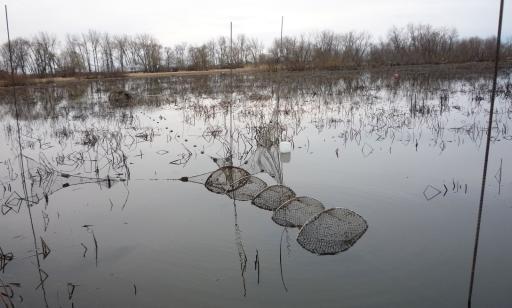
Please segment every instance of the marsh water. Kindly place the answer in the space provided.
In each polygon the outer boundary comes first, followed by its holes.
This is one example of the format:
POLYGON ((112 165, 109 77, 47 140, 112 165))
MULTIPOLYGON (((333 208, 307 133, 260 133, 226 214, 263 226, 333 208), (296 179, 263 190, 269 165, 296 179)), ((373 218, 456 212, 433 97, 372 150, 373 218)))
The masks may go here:
MULTIPOLYGON (((459 307, 467 305, 483 164, 491 82, 489 72, 462 72, 411 71, 394 78, 392 72, 346 74, 331 72, 193 76, 95 81, 16 88, 16 106, 10 88, 1 92, 0 168, 2 212, 0 216, 1 279, 2 304, 18 307, 459 307), (296 241, 299 228, 283 228, 272 221, 272 212, 207 190, 202 177, 225 165, 240 166, 269 185, 279 183, 291 188, 298 195, 316 198, 327 208, 342 207, 358 213, 368 223, 368 230, 348 249, 333 255, 318 255, 303 248, 296 241), (39 179, 21 169, 20 159, 26 169, 39 166, 60 176, 39 179), (279 128, 269 144, 258 139, 268 126, 279 128), (276 145, 284 140, 292 145, 291 153, 280 153, 276 145), (123 90, 130 94, 130 99, 112 99, 112 93, 123 90)), ((512 156, 512 86, 509 70, 500 73, 473 297, 473 307, 504 307, 512 304, 512 156)))

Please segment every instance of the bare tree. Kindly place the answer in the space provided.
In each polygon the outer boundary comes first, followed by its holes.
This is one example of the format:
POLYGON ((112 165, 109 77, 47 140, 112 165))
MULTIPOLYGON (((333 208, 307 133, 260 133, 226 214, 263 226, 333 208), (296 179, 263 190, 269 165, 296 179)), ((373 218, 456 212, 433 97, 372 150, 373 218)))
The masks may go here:
POLYGON ((114 53, 120 68, 121 72, 124 72, 126 63, 128 49, 129 37, 126 35, 122 35, 120 36, 115 36, 114 39, 114 53))
POLYGON ((92 71, 91 59, 89 43, 88 42, 88 38, 86 34, 82 33, 81 36, 81 40, 79 46, 80 52, 82 56, 84 63, 88 64, 87 65, 88 71, 90 74, 92 71))
POLYGON ((39 34, 34 37, 31 44, 32 66, 32 71, 36 74, 41 76, 54 75, 57 64, 57 40, 55 36, 49 34, 44 32, 40 32, 39 34))
MULTIPOLYGON (((23 38, 17 38, 11 41, 13 64, 13 69, 15 73, 25 75, 29 73, 29 66, 31 45, 29 41, 23 38)), ((8 44, 4 43, 1 48, 1 53, 3 61, 4 59, 3 67, 6 71, 10 70, 8 44)))
POLYGON ((394 64, 400 63, 404 56, 406 52, 406 48, 408 44, 406 35, 402 31, 404 30, 394 27, 389 30, 388 35, 388 41, 391 48, 391 52, 392 52, 391 56, 389 60, 394 64))
POLYGON ((165 67, 167 70, 172 71, 176 69, 176 58, 175 53, 173 48, 169 47, 164 47, 165 67))
POLYGON ((222 68, 228 67, 230 63, 230 52, 229 39, 223 36, 217 39, 217 62, 219 67, 222 68))
POLYGON ((112 72, 115 70, 114 63, 114 42, 108 33, 104 33, 101 37, 101 45, 102 67, 103 67, 102 71, 107 72, 112 72))
POLYGON ((342 61, 343 65, 355 66, 359 66, 363 64, 367 52, 370 46, 370 34, 363 32, 355 32, 351 31, 341 36, 342 52, 342 61))
POLYGON ((101 34, 98 32, 94 30, 89 30, 87 34, 87 38, 89 42, 92 53, 92 55, 94 66, 94 71, 97 72, 99 71, 99 54, 98 56, 99 51, 101 38, 101 34))
POLYGON ((210 66, 209 60, 208 49, 206 45, 207 44, 204 44, 198 47, 189 46, 188 49, 188 55, 190 63, 190 68, 196 70, 208 70, 210 66))
POLYGON ((64 48, 60 54, 60 71, 67 74, 75 74, 79 72, 83 72, 85 69, 85 65, 83 56, 81 53, 80 45, 80 41, 78 36, 71 35, 67 35, 66 38, 64 48))
MULTIPOLYGON (((305 35, 290 36, 275 40, 265 53, 265 46, 256 38, 250 38, 243 34, 237 36, 231 49, 229 38, 223 36, 210 40, 203 44, 192 46, 183 43, 173 46, 163 47, 156 38, 148 34, 113 36, 107 33, 102 34, 93 30, 77 35, 67 35, 60 46, 55 36, 47 33, 39 33, 31 39, 17 38, 12 41, 13 68, 16 74, 46 76, 58 73, 69 74, 134 70, 149 72, 164 70, 186 69, 205 70, 213 68, 226 68, 234 65, 239 67, 249 64, 267 64, 271 70, 281 68, 291 70, 301 70, 313 68, 333 69, 347 67, 451 63, 481 61, 492 61, 495 50, 495 38, 466 37, 460 39, 455 29, 444 28, 421 24, 410 24, 404 27, 394 27, 389 30, 386 37, 377 41, 372 39, 368 33, 353 31, 342 33, 323 31, 313 36, 305 35)), ((7 44, 1 44, 0 49, 0 68, 9 71, 9 53, 7 44)), ((512 59, 512 38, 503 41, 502 53, 504 58, 512 59)))
POLYGON ((217 46, 216 41, 212 39, 213 40, 209 40, 205 45, 205 46, 207 50, 208 58, 208 62, 210 66, 217 66, 219 65, 218 58, 218 50, 217 46))
POLYGON ((141 69, 146 72, 155 72, 159 70, 162 62, 162 47, 159 43, 155 38, 148 34, 140 34, 129 40, 128 47, 129 54, 132 67, 136 67, 137 69, 141 69))
POLYGON ((257 64, 259 61, 262 55, 264 50, 264 46, 263 43, 256 38, 252 38, 248 40, 247 46, 248 56, 250 60, 248 60, 254 64, 257 64))
POLYGON ((286 69, 293 70, 303 70, 308 68, 312 62, 313 46, 310 39, 308 39, 304 34, 299 37, 283 37, 282 46, 281 45, 281 41, 276 39, 271 50, 273 57, 275 63, 280 62, 286 69))
POLYGON ((187 64, 186 57, 187 44, 186 43, 177 44, 174 48, 175 64, 178 69, 182 69, 186 68, 187 64))

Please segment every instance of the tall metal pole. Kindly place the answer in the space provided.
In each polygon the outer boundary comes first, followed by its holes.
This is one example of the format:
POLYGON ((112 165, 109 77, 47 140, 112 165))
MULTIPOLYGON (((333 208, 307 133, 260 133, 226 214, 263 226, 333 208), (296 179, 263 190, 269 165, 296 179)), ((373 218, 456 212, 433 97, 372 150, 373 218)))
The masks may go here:
POLYGON ((497 83, 499 58, 501 43, 501 38, 503 14, 504 0, 500 0, 500 6, 497 37, 496 42, 496 49, 494 71, 493 82, 490 103, 489 117, 488 121, 486 145, 481 190, 479 204, 475 237, 470 282, 468 298, 468 307, 471 307, 472 296, 473 292, 475 273, 478 249, 483 205, 486 181, 491 138, 496 91, 497 83))

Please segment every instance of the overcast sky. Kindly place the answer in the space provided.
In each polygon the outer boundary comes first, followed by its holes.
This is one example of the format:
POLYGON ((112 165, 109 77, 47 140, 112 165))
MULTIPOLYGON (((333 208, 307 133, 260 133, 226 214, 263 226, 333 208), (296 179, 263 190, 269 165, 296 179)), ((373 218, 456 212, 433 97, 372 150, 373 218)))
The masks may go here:
MULTIPOLYGON (((234 36, 240 33, 260 38, 265 44, 269 44, 279 33, 281 16, 284 15, 284 34, 312 33, 326 29, 341 32, 352 30, 362 30, 370 32, 374 38, 384 37, 391 26, 401 26, 411 23, 428 23, 436 26, 455 27, 461 36, 488 36, 496 34, 498 15, 499 0, 493 0, 260 0, 256 1, 252 0, 143 0, 139 1, 125 0, 4 0, 0 2, 8 5, 12 37, 21 36, 29 37, 41 31, 45 31, 56 34, 61 39, 67 33, 78 33, 93 29, 117 34, 151 33, 163 44, 170 45, 184 41, 196 44, 221 35, 229 35, 229 22, 233 21, 234 36)), ((504 21, 503 29, 505 38, 512 36, 512 13, 511 0, 505 0, 504 21)), ((6 40, 3 13, 0 40, 6 40)))

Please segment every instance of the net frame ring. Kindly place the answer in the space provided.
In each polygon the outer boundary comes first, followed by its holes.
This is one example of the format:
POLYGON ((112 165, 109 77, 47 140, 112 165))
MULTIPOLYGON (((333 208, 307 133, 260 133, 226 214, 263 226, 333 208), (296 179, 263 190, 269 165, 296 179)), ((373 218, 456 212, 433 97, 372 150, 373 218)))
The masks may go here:
MULTIPOLYGON (((301 247, 310 252, 319 255, 334 255, 347 250, 354 246, 361 237, 365 234, 368 229, 368 223, 362 216, 355 212, 345 208, 338 207, 325 210, 312 217, 301 227, 297 236, 297 241, 301 247), (346 230, 345 232, 339 233, 340 237, 332 240, 328 240, 313 236, 307 236, 308 229, 318 227, 314 225, 322 215, 329 215, 335 219, 339 219, 340 223, 347 225, 348 220, 352 220, 352 225, 356 225, 355 229, 359 228, 360 230, 354 233, 354 230, 346 230), (348 239, 342 237, 352 233, 354 234, 348 239), (348 219, 350 215, 353 219, 348 219)), ((324 232, 317 232, 320 234, 325 235, 330 233, 324 232)))
POLYGON ((207 179, 204 184, 207 189, 212 192, 218 194, 225 194, 237 189, 241 186, 245 184, 241 179, 251 175, 249 172, 242 168, 233 166, 224 166, 212 172, 207 179), (226 179, 225 183, 220 184, 215 184, 213 179, 215 176, 219 177, 226 176, 226 170, 230 170, 233 172, 240 172, 239 178, 235 178, 230 184, 226 179), (233 185, 237 182, 237 186, 233 185))
MULTIPOLYGON (((305 196, 299 196, 291 199, 285 202, 274 211, 272 216, 272 220, 277 224, 284 227, 295 227, 299 228, 303 226, 310 218, 326 210, 322 203, 318 200, 314 198, 305 196), (286 214, 286 208, 294 204, 296 202, 300 203, 304 205, 302 208, 311 208, 311 212, 304 215, 297 214, 293 215, 286 214), (284 215, 284 217, 279 217, 279 215, 284 215), (307 218, 303 216, 308 215, 307 218)), ((301 208, 289 210, 296 213, 301 208)))

